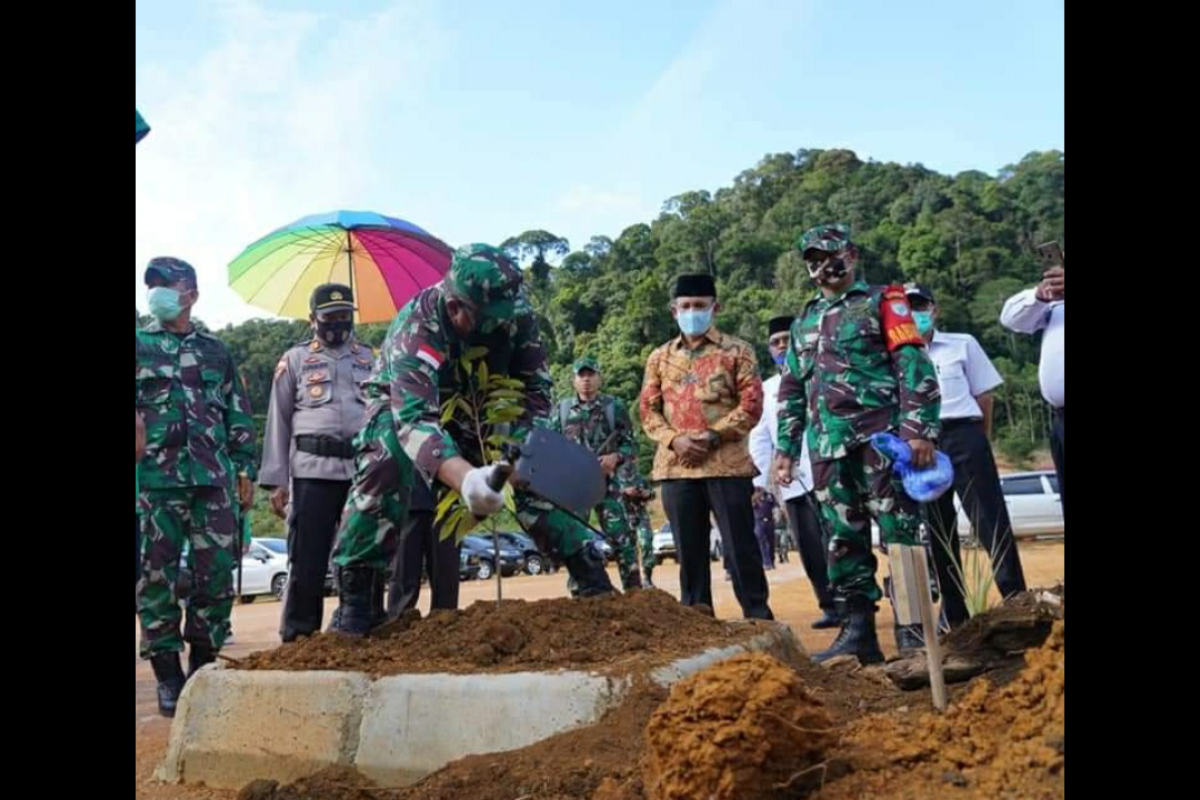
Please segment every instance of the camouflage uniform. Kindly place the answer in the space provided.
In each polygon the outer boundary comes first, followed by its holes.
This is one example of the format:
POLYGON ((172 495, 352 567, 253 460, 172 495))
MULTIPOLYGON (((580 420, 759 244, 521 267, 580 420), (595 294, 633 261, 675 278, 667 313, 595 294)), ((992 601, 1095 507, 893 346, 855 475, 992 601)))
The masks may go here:
MULTIPOLYGON (((238 532, 230 489, 240 472, 253 479, 255 472, 254 429, 249 402, 228 349, 218 338, 195 329, 185 335, 172 334, 156 322, 136 333, 136 408, 143 416, 147 433, 146 454, 138 466, 140 512, 144 528, 142 556, 143 573, 138 586, 139 609, 142 627, 141 653, 143 657, 183 651, 184 641, 219 650, 225 641, 233 599, 234 550, 238 532), (184 543, 188 543, 194 577, 184 635, 180 635, 181 612, 176 587, 184 543)), ((172 270, 176 260, 160 259, 172 270)))
MULTIPOLYGON (((408 495, 415 471, 432 486, 443 463, 458 455, 480 466, 485 461, 458 414, 443 423, 441 403, 458 392, 461 375, 457 364, 472 347, 486 347, 489 372, 523 380, 525 414, 513 427, 512 436, 525 437, 536 420, 547 425, 552 383, 533 311, 522 291, 520 270, 497 250, 484 245, 469 245, 457 251, 451 274, 439 285, 422 291, 399 312, 386 335, 375 378, 366 385, 369 403, 366 426, 356 440, 356 472, 333 554, 334 563, 342 568, 366 566, 379 571, 386 569, 407 513, 408 495), (463 340, 452 325, 445 307, 449 292, 466 298, 486 311, 475 333, 463 340)), ((545 551, 564 559, 575 554, 593 537, 589 530, 567 514, 522 492, 515 492, 517 517, 545 551)))
MULTIPOLYGON (((864 597, 873 602, 883 597, 875 578, 877 562, 871 548, 870 518, 878 520, 883 543, 917 544, 921 507, 906 494, 868 439, 876 432, 896 431, 905 439, 934 439, 939 431, 940 395, 935 369, 915 328, 902 288, 871 286, 859 280, 834 300, 819 296, 809 301, 792 326, 788 370, 780 385, 779 450, 795 459, 801 457, 802 435, 808 435, 816 491, 829 532, 829 575, 835 598, 864 597)), ((843 226, 824 226, 805 233, 799 244, 801 251, 816 249, 836 254, 849 244, 849 231, 843 226)))
MULTIPOLYGON (((621 465, 632 464, 636 456, 632 424, 625 404, 613 396, 601 394, 590 403, 585 403, 576 397, 566 402, 568 407, 564 416, 561 403, 550 416, 550 428, 570 439, 586 447, 598 456, 616 454, 621 457, 621 465), (609 425, 608 405, 612 406, 613 426, 609 425)), ((621 492, 624 485, 619 473, 606 480, 607 493, 595 511, 606 538, 616 552, 621 583, 624 591, 641 586, 635 540, 621 502, 621 492)), ((576 374, 583 369, 600 372, 594 359, 584 358, 575 363, 574 370, 576 374)))
POLYGON ((648 510, 648 504, 656 495, 649 483, 636 468, 636 463, 622 464, 623 473, 621 476, 624 488, 635 488, 640 494, 636 497, 621 497, 629 529, 637 535, 640 548, 641 562, 647 584, 651 583, 652 571, 658 564, 653 545, 653 533, 648 510))

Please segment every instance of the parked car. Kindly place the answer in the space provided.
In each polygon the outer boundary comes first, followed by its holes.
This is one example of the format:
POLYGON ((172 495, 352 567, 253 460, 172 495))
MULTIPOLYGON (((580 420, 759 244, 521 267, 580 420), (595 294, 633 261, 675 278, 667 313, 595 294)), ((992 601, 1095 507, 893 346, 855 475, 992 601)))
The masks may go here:
MULTIPOLYGON (((286 587, 288 575, 288 560, 286 552, 286 540, 265 540, 253 538, 248 549, 242 558, 242 580, 240 600, 244 603, 253 602, 258 596, 271 595, 278 599, 282 599, 286 587), (283 553, 278 552, 277 541, 284 541, 283 553)), ((236 571, 234 577, 236 583, 236 571)))
POLYGON ((260 544, 275 553, 283 556, 286 558, 288 554, 288 544, 287 540, 283 538, 265 537, 259 537, 251 540, 260 544))
MULTIPOLYGON (((1065 534, 1065 524, 1061 500, 1058 490, 1057 475, 1052 471, 1033 471, 1001 475, 1000 479, 1002 491, 1016 538, 1028 538, 1042 536, 1061 536, 1065 534)), ((971 525, 957 495, 956 498, 957 523, 960 540, 965 543, 973 543, 971 525)), ((880 545, 878 526, 873 522, 872 527, 873 544, 880 545)))
POLYGON ((532 538, 522 533, 514 532, 500 532, 502 542, 518 549, 522 552, 525 564, 524 571, 530 575, 538 575, 543 573, 549 565, 549 560, 540 551, 532 538))
POLYGON ((465 580, 471 580, 477 578, 480 570, 480 557, 477 553, 467 548, 460 548, 460 558, 459 577, 460 581, 465 580))
POLYGON ((669 522, 663 524, 657 532, 654 533, 652 546, 654 554, 658 561, 661 562, 668 558, 678 562, 677 544, 669 522))
MULTIPOLYGON (((462 543, 462 549, 470 555, 477 555, 479 560, 476 577, 481 580, 490 579, 494 573, 495 567, 494 543, 490 534, 472 534, 465 537, 462 543)), ((510 576, 524 569, 524 556, 521 550, 502 540, 500 546, 501 575, 510 576)))
POLYGON ((723 560, 723 546, 719 529, 714 525, 710 530, 710 560, 714 562, 723 560))
MULTIPOLYGON (((1062 535, 1066 532, 1061 498, 1059 494, 1057 475, 1051 470, 1001 475, 1001 485, 1016 537, 1026 537, 1048 535, 1062 535)), ((960 536, 969 529, 969 523, 960 507, 959 512, 959 524, 960 536)))

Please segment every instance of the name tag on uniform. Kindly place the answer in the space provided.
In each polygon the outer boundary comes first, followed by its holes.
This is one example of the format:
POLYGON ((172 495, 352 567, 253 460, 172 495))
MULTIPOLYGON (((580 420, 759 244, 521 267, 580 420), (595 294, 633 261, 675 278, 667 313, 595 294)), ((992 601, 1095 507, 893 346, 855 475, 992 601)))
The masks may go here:
POLYGON ((305 372, 324 369, 326 366, 325 362, 319 359, 313 359, 311 362, 307 361, 302 366, 302 371, 305 372))

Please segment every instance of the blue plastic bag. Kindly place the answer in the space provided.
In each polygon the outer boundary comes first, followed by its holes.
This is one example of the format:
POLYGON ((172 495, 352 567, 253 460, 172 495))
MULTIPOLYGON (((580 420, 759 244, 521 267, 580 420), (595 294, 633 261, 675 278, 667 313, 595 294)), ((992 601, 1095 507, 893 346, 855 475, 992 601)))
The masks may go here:
POLYGON ((941 451, 935 451, 935 465, 920 470, 912 465, 912 452, 910 446, 896 435, 889 433, 876 433, 871 438, 871 444, 886 458, 891 461, 893 470, 900 478, 906 493, 913 499, 922 503, 930 503, 941 497, 953 485, 954 471, 949 457, 941 451))

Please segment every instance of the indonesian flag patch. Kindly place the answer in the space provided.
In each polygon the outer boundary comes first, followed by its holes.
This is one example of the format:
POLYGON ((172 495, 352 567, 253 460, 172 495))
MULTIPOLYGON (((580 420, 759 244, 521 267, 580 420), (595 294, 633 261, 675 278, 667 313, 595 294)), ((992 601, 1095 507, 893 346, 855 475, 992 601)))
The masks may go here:
POLYGON ((444 356, 436 350, 427 344, 420 344, 416 353, 417 358, 421 360, 437 372, 445 360, 444 356))

